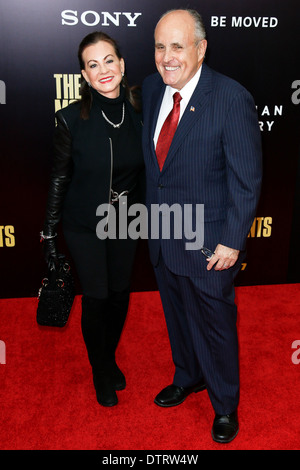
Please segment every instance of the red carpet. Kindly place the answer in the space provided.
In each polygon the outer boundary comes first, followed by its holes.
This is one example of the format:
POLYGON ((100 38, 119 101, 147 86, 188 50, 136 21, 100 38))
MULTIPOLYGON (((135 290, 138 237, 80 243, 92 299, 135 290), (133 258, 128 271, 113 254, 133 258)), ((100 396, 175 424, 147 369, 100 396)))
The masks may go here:
POLYGON ((173 369, 165 324, 158 292, 133 293, 128 318, 118 351, 119 363, 127 378, 127 389, 118 393, 119 404, 112 408, 103 408, 97 404, 91 378, 91 374, 80 330, 80 297, 76 297, 68 326, 64 329, 41 328, 35 323, 36 298, 0 300, 0 340, 6 344, 6 364, 0 364, 0 423, 0 450, 95 450, 192 450, 237 449, 291 450, 300 448, 300 372, 299 355, 292 347, 293 342, 300 339, 300 284, 292 285, 245 287, 237 287, 237 302, 239 309, 240 362, 241 366, 240 432, 235 440, 227 446, 213 443, 210 433, 214 415, 206 392, 192 395, 180 406, 167 409, 158 408, 153 402, 156 393, 172 380, 173 369))

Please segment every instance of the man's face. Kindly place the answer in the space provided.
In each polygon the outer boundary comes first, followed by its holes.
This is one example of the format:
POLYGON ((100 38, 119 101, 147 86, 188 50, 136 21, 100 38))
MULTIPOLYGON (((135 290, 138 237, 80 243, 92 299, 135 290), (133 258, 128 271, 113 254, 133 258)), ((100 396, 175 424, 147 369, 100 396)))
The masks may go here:
POLYGON ((196 46, 195 35, 195 25, 194 20, 189 13, 183 11, 168 13, 158 24, 155 31, 155 60, 156 66, 165 84, 170 86, 179 90, 185 86, 195 74, 202 64, 205 54, 207 44, 206 40, 202 40, 196 46))

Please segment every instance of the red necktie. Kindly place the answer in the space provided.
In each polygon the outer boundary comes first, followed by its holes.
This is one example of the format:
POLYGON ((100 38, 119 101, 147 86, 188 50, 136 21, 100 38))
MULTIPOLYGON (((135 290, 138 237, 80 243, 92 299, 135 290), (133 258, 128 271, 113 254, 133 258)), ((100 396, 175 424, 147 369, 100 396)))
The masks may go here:
POLYGON ((156 147, 156 153, 159 166, 160 170, 162 170, 164 163, 170 147, 174 135, 176 130, 179 118, 180 112, 180 102, 182 98, 178 91, 173 96, 174 103, 173 108, 166 119, 160 132, 156 147))

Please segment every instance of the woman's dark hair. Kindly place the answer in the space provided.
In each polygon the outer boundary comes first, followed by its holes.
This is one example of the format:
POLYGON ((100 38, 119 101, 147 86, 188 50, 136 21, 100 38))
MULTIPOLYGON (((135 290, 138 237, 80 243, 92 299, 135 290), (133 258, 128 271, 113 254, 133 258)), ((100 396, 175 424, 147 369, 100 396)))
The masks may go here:
MULTIPOLYGON (((100 31, 95 32, 91 33, 84 37, 79 46, 78 53, 78 57, 80 66, 80 70, 85 69, 85 65, 82 56, 83 52, 85 48, 100 41, 104 41, 112 45, 114 49, 116 56, 120 59, 122 59, 122 55, 120 51, 119 47, 116 41, 106 34, 100 31)), ((85 120, 89 118, 89 113, 91 108, 92 100, 92 95, 88 84, 85 79, 81 75, 81 87, 80 91, 81 97, 81 118, 85 120)), ((129 88, 127 78, 125 73, 124 75, 121 84, 125 89, 126 96, 136 111, 140 111, 141 106, 140 101, 136 92, 138 87, 133 87, 129 88)))

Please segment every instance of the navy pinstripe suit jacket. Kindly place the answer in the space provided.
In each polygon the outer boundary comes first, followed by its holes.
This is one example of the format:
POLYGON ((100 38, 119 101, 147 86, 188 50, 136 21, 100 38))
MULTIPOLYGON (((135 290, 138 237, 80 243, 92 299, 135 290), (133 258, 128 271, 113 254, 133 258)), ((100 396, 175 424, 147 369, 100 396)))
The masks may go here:
MULTIPOLYGON (((147 182, 146 198, 149 211, 151 204, 193 204, 195 210, 197 204, 204 204, 204 246, 214 250, 218 243, 244 251, 247 237, 255 214, 260 192, 262 170, 261 139, 256 110, 253 98, 245 88, 235 81, 210 69, 207 65, 203 64, 199 82, 179 123, 163 168, 160 173, 155 153, 153 138, 165 86, 159 74, 154 74, 146 78, 143 85, 143 104, 144 114, 143 145, 147 182)), ((176 274, 201 276, 205 274, 207 262, 199 250, 185 250, 187 239, 181 239, 149 239, 150 258, 153 264, 157 264, 160 250, 169 269, 176 274)))

